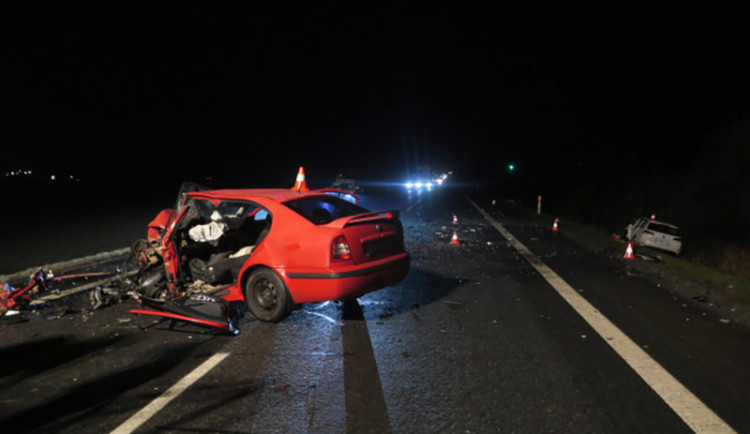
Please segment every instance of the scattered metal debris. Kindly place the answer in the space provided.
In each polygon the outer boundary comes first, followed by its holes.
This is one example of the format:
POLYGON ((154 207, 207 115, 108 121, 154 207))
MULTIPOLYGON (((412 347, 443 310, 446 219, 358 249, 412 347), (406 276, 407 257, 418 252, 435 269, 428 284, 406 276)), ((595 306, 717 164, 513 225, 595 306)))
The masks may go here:
POLYGON ((21 288, 15 288, 6 282, 0 282, 0 315, 4 315, 11 311, 26 309, 34 298, 40 294, 48 291, 48 281, 53 277, 51 272, 47 272, 42 268, 32 274, 27 285, 21 288))
POLYGON ((708 299, 709 298, 705 295, 698 295, 691 298, 694 300, 703 303, 707 303, 708 299))
POLYGON ((459 309, 463 307, 465 305, 462 303, 457 301, 447 300, 443 303, 447 306, 455 309, 459 309))
POLYGON ((653 255, 641 253, 635 253, 635 257, 648 261, 655 262, 663 263, 664 261, 662 257, 657 255, 653 255))

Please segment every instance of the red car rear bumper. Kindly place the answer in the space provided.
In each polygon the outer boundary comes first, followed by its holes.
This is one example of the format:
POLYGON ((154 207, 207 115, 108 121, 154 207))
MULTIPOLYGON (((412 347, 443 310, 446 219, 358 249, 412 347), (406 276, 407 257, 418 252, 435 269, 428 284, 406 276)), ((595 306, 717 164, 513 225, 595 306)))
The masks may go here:
POLYGON ((302 303, 337 300, 352 297, 358 297, 372 291, 397 284, 405 277, 409 270, 410 264, 410 257, 408 252, 384 260, 371 262, 363 265, 346 267, 341 269, 328 269, 322 272, 317 270, 313 271, 288 269, 279 271, 295 303, 302 303))

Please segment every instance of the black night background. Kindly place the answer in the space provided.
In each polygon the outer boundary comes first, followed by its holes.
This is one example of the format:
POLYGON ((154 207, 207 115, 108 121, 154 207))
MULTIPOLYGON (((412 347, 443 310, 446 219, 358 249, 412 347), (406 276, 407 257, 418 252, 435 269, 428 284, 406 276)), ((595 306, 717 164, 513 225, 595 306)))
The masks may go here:
POLYGON ((435 2, 371 2, 357 7, 337 2, 282 3, 252 2, 239 6, 209 6, 205 3, 153 4, 80 4, 29 2, 1 12, 4 68, 0 164, 4 227, 11 228, 6 251, 35 243, 37 231, 63 231, 69 222, 145 218, 170 204, 182 180, 220 187, 291 187, 298 167, 304 165, 311 187, 325 187, 337 173, 347 173, 364 182, 401 182, 421 164, 440 171, 453 170, 462 188, 487 188, 531 206, 543 194, 548 212, 613 231, 621 229, 635 217, 652 213, 683 228, 687 257, 716 263, 729 250, 738 258, 748 246, 750 137, 746 13, 711 2, 612 3, 608 2, 435 2))

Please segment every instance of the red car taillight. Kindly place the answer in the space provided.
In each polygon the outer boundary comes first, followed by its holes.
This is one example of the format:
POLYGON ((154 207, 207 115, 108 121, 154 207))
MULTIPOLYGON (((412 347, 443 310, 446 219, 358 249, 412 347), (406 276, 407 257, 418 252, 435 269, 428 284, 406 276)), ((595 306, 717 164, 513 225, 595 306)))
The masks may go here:
POLYGON ((350 249, 345 237, 343 235, 335 238, 332 243, 332 260, 342 261, 351 259, 351 254, 350 249))

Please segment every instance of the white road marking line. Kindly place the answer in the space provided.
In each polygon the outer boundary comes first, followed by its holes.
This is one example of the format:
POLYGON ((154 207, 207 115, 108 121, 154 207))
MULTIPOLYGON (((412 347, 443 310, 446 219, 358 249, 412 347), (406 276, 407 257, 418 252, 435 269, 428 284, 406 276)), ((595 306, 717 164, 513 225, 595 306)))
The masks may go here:
POLYGON ((736 433, 733 429, 713 411, 709 408, 665 369, 603 315, 508 231, 473 201, 467 197, 469 201, 549 283, 559 294, 616 352, 666 403, 695 433, 736 433))
POLYGON ((113 434, 124 434, 133 432, 150 418, 202 377, 227 357, 230 353, 217 353, 203 363, 153 401, 110 433, 113 434))

